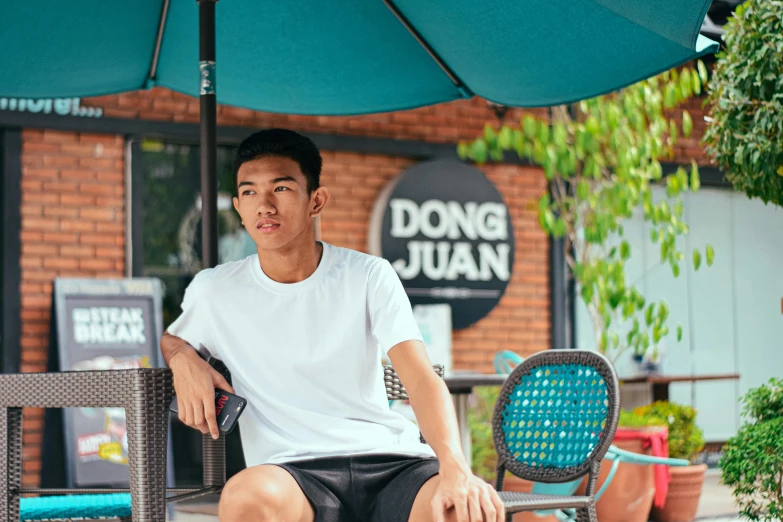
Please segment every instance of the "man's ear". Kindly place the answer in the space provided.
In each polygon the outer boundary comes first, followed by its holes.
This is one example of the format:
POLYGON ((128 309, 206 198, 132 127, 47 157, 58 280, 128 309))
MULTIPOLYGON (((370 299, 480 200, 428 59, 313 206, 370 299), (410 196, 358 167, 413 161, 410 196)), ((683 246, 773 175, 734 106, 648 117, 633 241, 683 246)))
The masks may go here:
POLYGON ((322 212, 328 201, 330 196, 329 192, 327 188, 322 186, 317 188, 310 196, 311 206, 311 217, 314 217, 318 215, 322 212))

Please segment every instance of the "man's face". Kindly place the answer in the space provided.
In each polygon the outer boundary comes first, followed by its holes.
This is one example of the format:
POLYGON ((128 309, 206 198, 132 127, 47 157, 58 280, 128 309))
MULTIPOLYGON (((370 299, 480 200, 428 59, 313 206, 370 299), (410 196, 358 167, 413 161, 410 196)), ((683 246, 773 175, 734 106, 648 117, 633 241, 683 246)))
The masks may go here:
POLYGON ((304 234, 311 233, 313 228, 312 218, 320 212, 328 197, 327 189, 320 187, 309 196, 307 190, 307 180, 296 162, 288 158, 273 156, 269 156, 243 163, 237 174, 238 196, 233 199, 234 206, 240 215, 246 229, 260 250, 274 250, 283 248, 304 234))

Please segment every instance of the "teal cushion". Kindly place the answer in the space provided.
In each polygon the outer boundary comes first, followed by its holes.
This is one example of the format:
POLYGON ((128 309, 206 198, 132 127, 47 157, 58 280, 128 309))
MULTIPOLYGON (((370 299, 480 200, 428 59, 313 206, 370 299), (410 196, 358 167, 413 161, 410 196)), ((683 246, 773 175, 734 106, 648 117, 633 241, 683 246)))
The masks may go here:
POLYGON ((78 518, 93 519, 97 518, 126 517, 131 516, 131 495, 127 493, 120 493, 116 494, 84 495, 52 496, 25 498, 20 499, 20 520, 36 520, 78 518))

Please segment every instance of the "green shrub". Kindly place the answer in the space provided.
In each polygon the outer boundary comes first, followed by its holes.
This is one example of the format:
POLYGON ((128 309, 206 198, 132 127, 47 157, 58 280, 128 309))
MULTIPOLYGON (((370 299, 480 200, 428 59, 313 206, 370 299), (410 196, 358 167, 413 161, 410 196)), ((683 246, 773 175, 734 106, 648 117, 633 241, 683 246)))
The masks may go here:
POLYGON ((725 49, 719 53, 708 88, 711 113, 704 138, 707 152, 719 166, 736 189, 767 203, 783 205, 783 105, 781 75, 783 68, 783 1, 749 0, 738 7, 724 28, 725 49))
POLYGON ((646 414, 644 415, 636 412, 636 410, 621 410, 618 425, 619 427, 630 428, 638 428, 660 426, 668 426, 667 422, 663 419, 646 414))
POLYGON ((702 430, 695 424, 696 410, 689 406, 663 401, 658 401, 651 404, 636 408, 635 413, 642 417, 662 420, 668 428, 668 434, 669 456, 673 458, 686 459, 692 462, 703 448, 705 443, 702 430))
POLYGON ((754 521, 783 520, 783 379, 771 379, 768 383, 758 388, 752 389, 742 398, 744 423, 736 435, 729 439, 724 449, 724 454, 719 463, 721 470, 721 481, 733 489, 733 496, 742 516, 754 521))

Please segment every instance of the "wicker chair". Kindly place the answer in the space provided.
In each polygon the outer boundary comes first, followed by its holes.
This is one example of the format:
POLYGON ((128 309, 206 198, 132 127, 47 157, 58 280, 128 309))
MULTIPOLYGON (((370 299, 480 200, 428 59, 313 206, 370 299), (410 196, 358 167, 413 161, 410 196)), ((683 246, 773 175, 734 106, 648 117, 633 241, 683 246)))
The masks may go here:
POLYGON ((612 365, 601 355, 591 351, 573 350, 548 350, 529 357, 511 372, 500 393, 493 416, 493 435, 498 455, 496 486, 505 505, 509 522, 514 512, 574 508, 577 522, 597 522, 595 510, 595 489, 601 463, 614 437, 619 417, 619 394, 618 381, 612 365), (523 479, 546 483, 565 483, 589 474, 585 496, 566 496, 502 492, 505 470, 523 479))
MULTIPOLYGON (((0 522, 27 520, 60 520, 109 519, 130 522, 165 521, 167 503, 220 492, 226 480, 225 435, 216 440, 207 435, 202 438, 204 487, 199 489, 166 488, 167 439, 169 418, 168 407, 172 397, 172 377, 169 369, 140 369, 136 370, 36 373, 0 375, 0 470, 8 470, 0 476, 0 513, 0 522), (124 407, 126 414, 129 453, 130 489, 99 489, 95 488, 57 489, 23 488, 21 484, 22 458, 22 407, 62 408, 67 407, 124 407), (20 498, 25 494, 48 495, 34 498, 20 498)), ((405 388, 390 365, 383 368, 388 400, 408 400, 405 388)), ((443 366, 435 365, 434 370, 443 378, 443 366)))

